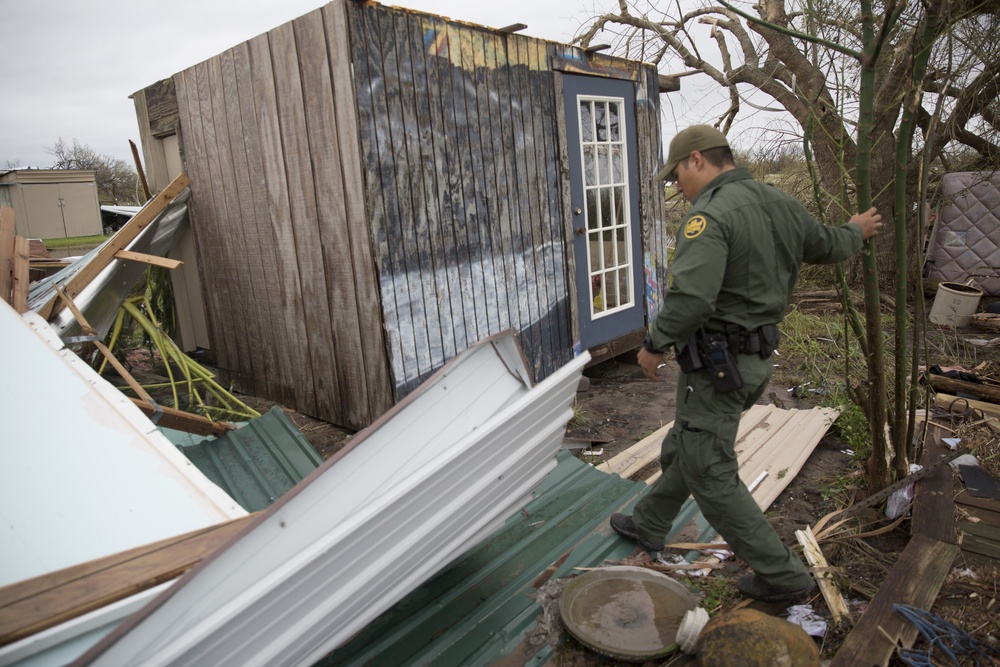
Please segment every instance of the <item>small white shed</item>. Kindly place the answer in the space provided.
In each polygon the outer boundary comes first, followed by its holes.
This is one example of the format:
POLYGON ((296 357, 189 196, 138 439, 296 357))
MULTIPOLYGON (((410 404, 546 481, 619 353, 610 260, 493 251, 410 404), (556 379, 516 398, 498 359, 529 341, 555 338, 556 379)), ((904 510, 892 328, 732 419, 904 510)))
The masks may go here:
POLYGON ((103 232, 95 173, 90 170, 20 169, 0 173, 0 204, 12 207, 15 212, 16 233, 24 237, 46 239, 98 235, 103 232))

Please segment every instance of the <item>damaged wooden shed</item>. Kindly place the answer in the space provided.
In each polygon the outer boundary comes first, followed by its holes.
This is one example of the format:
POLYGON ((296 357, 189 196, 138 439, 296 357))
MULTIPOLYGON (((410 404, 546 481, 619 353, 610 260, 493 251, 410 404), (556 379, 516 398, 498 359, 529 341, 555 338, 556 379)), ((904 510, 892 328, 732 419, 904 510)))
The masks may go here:
POLYGON ((367 425, 455 355, 481 339, 511 327, 516 331, 537 381, 586 348, 596 357, 639 344, 648 318, 655 313, 667 267, 662 189, 652 180, 660 162, 659 93, 677 82, 659 77, 655 67, 514 33, 523 26, 494 29, 371 2, 337 0, 134 94, 146 165, 153 183, 162 187, 182 168, 192 180, 191 219, 198 271, 181 290, 181 312, 205 312, 206 331, 188 326, 184 348, 211 347, 223 372, 236 389, 274 400, 329 421, 356 429, 367 425))

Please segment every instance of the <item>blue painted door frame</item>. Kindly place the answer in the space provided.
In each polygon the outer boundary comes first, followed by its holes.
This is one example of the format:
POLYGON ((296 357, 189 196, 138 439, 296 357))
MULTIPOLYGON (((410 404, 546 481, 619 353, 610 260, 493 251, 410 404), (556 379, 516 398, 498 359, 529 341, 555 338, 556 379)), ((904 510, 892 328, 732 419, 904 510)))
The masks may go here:
POLYGON ((599 77, 564 74, 563 79, 570 180, 574 255, 576 268, 577 310, 580 349, 592 348, 645 326, 641 228, 638 201, 638 175, 635 122, 635 86, 632 81, 599 77))

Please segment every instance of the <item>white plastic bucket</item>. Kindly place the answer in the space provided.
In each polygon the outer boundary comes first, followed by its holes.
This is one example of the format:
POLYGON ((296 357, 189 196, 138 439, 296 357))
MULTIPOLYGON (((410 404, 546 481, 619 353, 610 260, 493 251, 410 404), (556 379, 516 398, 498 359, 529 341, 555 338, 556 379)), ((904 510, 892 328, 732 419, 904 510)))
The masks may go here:
POLYGON ((976 287, 959 283, 941 282, 938 287, 928 318, 932 323, 954 327, 958 327, 967 325, 976 311, 984 292, 976 287))

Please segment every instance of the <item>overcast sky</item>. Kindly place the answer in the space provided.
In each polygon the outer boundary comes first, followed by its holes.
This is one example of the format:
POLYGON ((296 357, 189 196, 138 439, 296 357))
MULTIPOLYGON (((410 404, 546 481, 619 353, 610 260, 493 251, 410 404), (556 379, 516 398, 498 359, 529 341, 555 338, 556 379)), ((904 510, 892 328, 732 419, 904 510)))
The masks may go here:
MULTIPOLYGON (((49 150, 60 137, 70 144, 75 138, 98 153, 132 161, 128 140, 140 143, 134 107, 129 95, 155 82, 205 60, 233 46, 326 4, 328 0, 99 0, 0 0, 4 31, 4 65, 0 70, 0 169, 13 161, 19 166, 50 167, 54 159, 49 150)), ((519 22, 530 25, 523 34, 566 42, 575 34, 593 0, 502 0, 495 2, 473 2, 457 0, 394 0, 386 2, 497 28, 519 22)))

